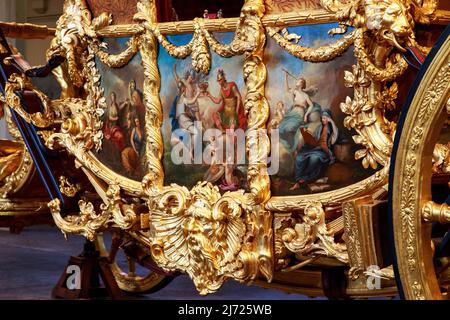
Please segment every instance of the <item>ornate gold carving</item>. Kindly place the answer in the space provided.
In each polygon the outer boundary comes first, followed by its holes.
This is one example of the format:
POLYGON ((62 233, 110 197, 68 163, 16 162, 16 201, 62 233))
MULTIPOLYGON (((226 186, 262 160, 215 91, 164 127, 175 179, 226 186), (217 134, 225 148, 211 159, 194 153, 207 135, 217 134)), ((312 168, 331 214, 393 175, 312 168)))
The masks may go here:
POLYGON ((51 56, 55 54, 62 54, 67 58, 67 62, 55 70, 55 74, 62 87, 61 100, 51 100, 33 86, 26 76, 13 75, 7 85, 6 99, 11 107, 15 110, 27 121, 40 127, 45 128, 60 124, 60 130, 50 131, 40 134, 49 148, 65 148, 76 157, 77 161, 106 181, 117 181, 124 190, 133 195, 142 195, 142 189, 140 183, 118 175, 97 160, 90 150, 100 150, 103 136, 102 130, 103 126, 101 118, 106 108, 106 102, 100 84, 100 74, 95 65, 95 59, 96 55, 108 65, 112 67, 119 67, 124 64, 136 54, 140 39, 134 38, 130 40, 128 49, 117 55, 110 55, 100 49, 105 46, 96 37, 95 30, 110 22, 106 14, 92 20, 84 2, 68 0, 65 5, 66 10, 59 20, 57 33, 47 54, 51 56), (19 98, 15 95, 15 91, 24 89, 33 91, 41 101, 45 111, 41 113, 28 114, 22 107, 19 98), (70 73, 76 73, 76 77, 83 80, 82 88, 78 87, 70 73), (83 95, 84 99, 78 97, 83 95))
POLYGON ((348 254, 345 244, 335 242, 333 234, 333 230, 328 230, 325 220, 325 214, 321 202, 313 202, 306 206, 302 217, 302 221, 295 224, 293 228, 287 228, 283 230, 282 239, 287 249, 301 256, 316 255, 320 255, 333 257, 345 263, 348 263, 348 254))
POLYGON ((343 205, 343 213, 345 229, 344 235, 345 235, 344 239, 347 245, 350 266, 351 268, 349 272, 349 278, 353 280, 357 279, 364 270, 364 263, 362 251, 362 245, 360 241, 361 236, 357 221, 358 221, 357 211, 355 203, 349 202, 345 202, 343 205))
POLYGON ((431 222, 436 221, 442 223, 450 223, 450 206, 445 203, 441 204, 438 204, 432 201, 429 201, 425 203, 425 204, 422 208, 422 215, 423 219, 427 222, 431 222))
MULTIPOLYGON (((360 65, 364 71, 373 81, 386 82, 391 81, 398 77, 405 72, 408 66, 407 62, 398 54, 394 55, 391 63, 393 63, 389 69, 382 69, 376 66, 369 57, 370 53, 366 52, 364 37, 362 30, 358 30, 354 45, 355 50, 354 51, 356 57, 360 65)), ((380 63, 381 61, 377 62, 380 63)))
POLYGON ((5 198, 19 191, 34 173, 34 168, 32 160, 23 143, 7 140, 0 140, 0 179, 1 183, 0 192, 0 197, 5 198))
POLYGON ((143 198, 151 212, 143 217, 149 219, 150 234, 140 234, 136 237, 148 246, 159 265, 169 271, 179 270, 190 274, 202 295, 217 290, 227 277, 246 282, 254 280, 261 274, 271 281, 274 269, 274 248, 281 268, 292 251, 304 262, 305 255, 333 257, 347 264, 349 257, 345 245, 334 241, 333 232, 325 223, 324 205, 337 205, 348 199, 381 189, 387 183, 387 167, 383 168, 370 178, 344 189, 308 196, 270 198, 270 182, 266 168, 270 144, 264 129, 270 112, 264 89, 267 73, 263 60, 266 27, 269 35, 291 54, 308 61, 328 61, 340 55, 353 44, 358 63, 345 76, 346 85, 355 89, 355 95, 340 106, 347 115, 346 126, 356 130, 355 141, 365 147, 355 154, 366 167, 376 168, 377 164, 388 165, 395 126, 384 118, 384 111, 393 108, 397 90, 396 84, 385 85, 404 71, 406 64, 397 56, 404 46, 415 41, 412 29, 415 21, 423 22, 433 13, 433 2, 409 0, 352 0, 342 3, 338 0, 323 0, 325 7, 332 13, 308 12, 264 16, 264 0, 246 0, 239 19, 197 20, 190 22, 163 24, 156 21, 156 6, 153 0, 139 0, 135 21, 140 25, 110 26, 111 17, 106 13, 93 20, 84 0, 67 0, 48 56, 61 53, 68 61, 55 72, 63 88, 62 100, 51 101, 34 89, 25 77, 12 78, 8 95, 13 107, 28 121, 45 128, 61 123, 61 129, 43 136, 50 148, 65 148, 76 157, 76 164, 89 174, 98 176, 109 184, 109 190, 98 190, 104 202, 97 214, 92 203, 80 201, 80 215, 61 217, 58 199, 49 204, 56 223, 63 232, 81 234, 92 240, 101 231, 113 225, 131 234, 141 221, 136 207, 128 205, 123 201, 121 191, 143 198), (248 120, 247 150, 249 163, 248 170, 249 194, 241 190, 221 195, 217 188, 206 182, 200 182, 191 190, 176 185, 164 186, 164 171, 161 161, 163 150, 161 127, 163 116, 159 93, 161 85, 157 62, 158 42, 173 57, 181 59, 191 55, 194 68, 207 74, 211 66, 210 49, 222 56, 244 55, 243 75, 247 91, 244 105, 248 120), (125 65, 140 51, 144 72, 144 102, 146 106, 146 158, 147 172, 141 184, 115 174, 92 155, 92 150, 100 150, 102 137, 101 117, 106 107, 98 71, 95 66, 95 55, 109 67, 117 68, 125 65), (329 46, 313 49, 292 43, 298 36, 279 29, 293 24, 329 21, 330 17, 339 20, 341 26, 330 33, 344 32, 349 25, 355 29, 329 46), (34 90, 43 102, 44 114, 27 114, 15 99, 14 91, 25 88, 34 90), (115 55, 109 54, 99 36, 116 35, 120 32, 133 35, 124 51, 115 55), (273 228, 271 211, 302 212, 301 219, 294 218, 284 221, 293 224, 282 228, 273 228), (193 31, 193 38, 187 45, 178 47, 170 43, 165 34, 193 31), (218 30, 235 30, 234 40, 227 45, 218 42, 211 33, 218 30))
POLYGON ((64 4, 63 14, 57 22, 56 36, 53 40, 50 48, 47 53, 47 56, 52 56, 58 54, 65 56, 67 60, 67 69, 70 80, 76 87, 81 88, 84 83, 83 75, 78 72, 84 68, 82 66, 87 64, 85 52, 89 42, 96 41, 96 31, 103 28, 111 23, 111 16, 105 13, 93 19, 85 0, 66 0, 64 4))
POLYGON ((395 124, 384 118, 385 111, 395 108, 394 101, 397 94, 397 86, 394 82, 390 87, 385 84, 402 74, 407 66, 405 61, 399 58, 398 51, 404 51, 402 45, 413 44, 415 40, 413 31, 414 21, 425 22, 432 17, 434 1, 421 2, 402 0, 384 1, 368 1, 354 0, 350 1, 330 0, 323 0, 322 4, 329 12, 333 12, 341 27, 330 30, 331 34, 346 32, 348 26, 355 28, 339 40, 327 46, 313 49, 289 42, 290 34, 280 34, 278 28, 267 28, 270 36, 291 54, 308 61, 328 61, 339 55, 354 43, 357 62, 352 71, 345 73, 345 85, 354 88, 354 98, 347 97, 341 105, 341 110, 348 115, 344 122, 345 126, 358 132, 353 138, 357 144, 361 144, 364 148, 355 153, 356 159, 361 159, 365 168, 377 168, 380 163, 384 168, 375 175, 365 180, 342 189, 311 196, 273 197, 266 205, 267 209, 281 211, 298 210, 312 200, 321 201, 324 205, 336 204, 349 198, 371 193, 387 183, 387 172, 386 167, 389 163, 395 124))
POLYGON ((196 45, 195 51, 189 44, 180 48, 172 47, 158 32, 153 23, 156 13, 153 2, 142 2, 138 4, 138 13, 135 18, 147 28, 145 45, 141 48, 146 76, 144 87, 145 100, 147 104, 147 138, 147 153, 148 173, 143 182, 143 186, 149 198, 148 205, 152 213, 150 217, 151 233, 149 240, 152 245, 152 253, 158 264, 167 270, 180 270, 188 273, 193 279, 199 291, 204 294, 217 290, 226 278, 232 277, 241 281, 254 280, 260 272, 270 281, 273 272, 272 243, 272 216, 261 204, 269 198, 270 194, 265 158, 269 150, 268 138, 261 133, 268 116, 268 105, 264 97, 265 69, 262 59, 262 54, 265 38, 260 20, 264 8, 261 1, 247 1, 243 8, 242 27, 249 29, 237 31, 233 46, 240 52, 251 51, 246 54, 244 65, 244 80, 247 86, 247 95, 244 106, 248 114, 249 130, 254 134, 247 141, 247 146, 250 157, 248 179, 252 193, 246 194, 242 191, 227 193, 221 196, 217 188, 206 182, 201 182, 190 191, 183 187, 175 185, 163 187, 163 170, 161 165, 162 141, 160 130, 162 115, 159 93, 160 80, 156 62, 157 39, 173 56, 179 58, 192 52, 193 63, 199 71, 207 72, 209 68, 209 53, 200 20, 196 20, 196 32, 191 43, 196 45), (250 34, 251 29, 251 40, 247 40, 242 36, 250 34), (211 240, 216 243, 213 247, 205 239, 211 240), (162 232, 169 224, 174 227, 162 232), (182 259, 178 252, 186 252, 182 259))
POLYGON ((80 200, 78 204, 80 209, 80 215, 70 215, 63 217, 61 215, 61 204, 60 200, 56 198, 48 203, 48 206, 55 222, 55 223, 65 236, 67 233, 80 234, 93 241, 97 232, 108 222, 109 216, 109 211, 102 211, 99 215, 95 212, 93 204, 89 202, 85 202, 84 200, 80 200))
POLYGON ((353 44, 356 37, 356 31, 351 32, 331 45, 327 45, 319 48, 309 48, 290 42, 290 38, 293 34, 282 35, 282 28, 267 28, 269 35, 283 48, 292 55, 306 61, 315 62, 324 62, 329 61, 341 55, 353 44))
POLYGON ((256 203, 265 203, 270 197, 270 180, 267 171, 267 161, 270 148, 270 143, 265 128, 269 113, 269 106, 265 94, 265 84, 267 77, 267 71, 263 61, 263 50, 266 39, 260 19, 264 13, 264 6, 263 1, 246 1, 242 11, 246 17, 243 29, 236 33, 238 36, 244 34, 251 38, 249 46, 254 45, 254 50, 245 54, 243 74, 244 72, 244 79, 247 89, 244 105, 248 120, 247 139, 246 146, 249 159, 248 174, 248 179, 251 192, 254 195, 256 203))
MULTIPOLYGON (((252 252, 246 248, 248 239, 252 237, 251 224, 245 218, 248 208, 242 207, 246 201, 243 192, 226 193, 222 198, 217 188, 208 183, 200 183, 190 191, 183 188, 174 188, 164 191, 151 209, 151 252, 157 263, 168 271, 172 271, 181 269, 189 274, 201 294, 213 292, 221 286, 225 278, 233 276, 238 279, 242 279, 249 275, 242 271, 242 264, 246 265, 247 259, 251 258, 252 252)), ((253 270, 247 270, 253 274, 253 270)))
POLYGON ((144 83, 144 102, 146 106, 145 122, 146 142, 146 154, 147 173, 142 182, 142 187, 147 194, 151 194, 157 192, 161 189, 164 183, 164 170, 161 162, 163 151, 163 141, 161 131, 162 119, 163 121, 162 107, 159 94, 161 83, 157 62, 158 41, 155 35, 148 30, 156 19, 157 15, 157 10, 154 1, 139 1, 137 5, 138 11, 134 19, 142 24, 147 28, 147 32, 142 36, 141 45, 140 47, 145 76, 144 83))
MULTIPOLYGON (((442 109, 447 103, 450 93, 450 61, 447 53, 450 47, 450 39, 447 39, 425 74, 408 111, 398 148, 395 167, 394 184, 390 187, 394 189, 393 200, 395 243, 400 276, 406 297, 412 299, 438 299, 442 297, 434 272, 434 268, 430 251, 430 237, 431 233, 430 224, 422 220, 422 204, 431 199, 430 191, 431 177, 431 154, 441 126, 444 121, 442 109)), ((433 216, 434 209, 429 207, 424 212, 427 219, 433 216)))
MULTIPOLYGON (((5 140, 0 140, 0 169, 0 183, 1 181, 0 194, 0 198, 6 198, 21 190, 35 173, 35 168, 29 152, 27 150, 20 133, 12 119, 10 108, 4 108, 2 110, 7 127, 9 133, 15 141, 5 140)), ((6 102, 6 98, 0 94, 0 99, 6 102)))
POLYGON ((433 173, 442 174, 446 174, 450 173, 450 142, 446 145, 437 143, 434 148, 432 161, 433 163, 432 167, 432 171, 433 173))
POLYGON ((76 215, 71 215, 61 216, 60 200, 56 198, 48 203, 48 206, 55 222, 59 229, 64 233, 79 234, 84 236, 89 240, 93 241, 98 233, 113 223, 122 229, 127 230, 133 227, 137 222, 136 214, 133 206, 123 204, 120 194, 120 188, 116 185, 111 185, 105 193, 106 196, 105 203, 100 205, 100 213, 96 213, 93 203, 81 199, 78 203, 80 214, 76 215))
MULTIPOLYGON (((322 9, 320 10, 307 10, 274 14, 272 13, 266 14, 262 19, 263 27, 284 27, 302 24, 330 23, 336 21, 336 16, 329 11, 322 9)), ((122 37, 138 35, 144 31, 139 25, 133 24, 127 24, 123 25, 116 25, 108 26, 96 32, 101 37, 122 37)), ((192 20, 190 21, 182 21, 158 23, 158 29, 161 34, 173 34, 190 33, 194 31, 194 24, 192 20)), ((211 32, 223 32, 235 30, 239 18, 228 18, 224 19, 208 19, 204 21, 205 28, 211 32)), ((446 25, 450 22, 450 11, 438 10, 437 9, 433 23, 438 23, 446 25)))
POLYGON ((267 223, 271 221, 267 213, 256 210, 251 200, 252 196, 241 191, 229 192, 221 196, 217 187, 205 182, 199 182, 190 192, 185 188, 174 185, 164 188, 159 195, 150 198, 149 205, 152 213, 150 217, 150 235, 151 251, 154 258, 160 266, 169 271, 180 270, 189 274, 193 280, 201 295, 216 291, 222 284, 225 279, 231 277, 237 280, 247 282, 255 279, 260 271, 266 277, 272 276, 272 261, 266 248, 271 240, 271 230, 267 223))
POLYGON ((342 204, 344 224, 345 225, 343 237, 345 241, 349 255, 349 262, 350 266, 349 277, 352 280, 360 279, 351 285, 356 286, 361 286, 365 289, 365 279, 360 277, 363 274, 367 275, 366 271, 372 269, 371 266, 378 266, 382 268, 386 266, 385 262, 380 251, 381 243, 385 240, 380 237, 380 226, 384 225, 387 214, 386 209, 386 201, 374 200, 372 195, 362 197, 346 201, 342 204))
POLYGON ((96 42, 92 43, 91 47, 94 52, 103 63, 109 67, 114 68, 119 68, 124 66, 135 56, 139 49, 139 37, 134 37, 129 40, 127 44, 127 48, 122 52, 116 55, 112 55, 100 49, 107 47, 105 43, 100 44, 96 42))
POLYGON ((63 176, 60 176, 59 180, 60 184, 60 191, 65 195, 68 197, 74 197, 81 189, 81 185, 79 184, 74 184, 69 181, 67 177, 63 176))
POLYGON ((192 53, 191 55, 193 68, 198 72, 202 72, 206 74, 209 72, 211 65, 211 57, 205 36, 198 19, 194 19, 194 35, 192 45, 192 53))
POLYGON ((291 213, 280 213, 274 215, 274 221, 273 225, 274 235, 274 255, 276 260, 275 265, 276 270, 282 269, 287 267, 291 260, 290 255, 293 255, 286 247, 283 242, 282 235, 283 230, 288 227, 292 227, 295 220, 291 217, 291 213))

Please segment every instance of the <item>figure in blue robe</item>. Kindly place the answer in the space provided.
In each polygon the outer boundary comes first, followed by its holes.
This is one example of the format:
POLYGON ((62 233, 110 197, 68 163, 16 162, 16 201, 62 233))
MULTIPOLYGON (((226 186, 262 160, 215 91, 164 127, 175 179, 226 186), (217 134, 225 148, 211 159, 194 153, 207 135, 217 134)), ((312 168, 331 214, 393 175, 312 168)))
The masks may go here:
MULTIPOLYGON (((305 115, 306 111, 304 107, 297 106, 293 106, 284 116, 279 126, 279 136, 281 141, 292 154, 295 150, 295 141, 298 141, 298 137, 300 132, 300 128, 306 126, 307 124, 304 120, 305 115)), ((308 110, 310 113, 316 110, 321 110, 321 106, 317 103, 313 101, 313 106, 308 110)))
POLYGON ((301 141, 297 148, 295 156, 295 185, 290 189, 293 190, 298 189, 302 184, 315 181, 320 178, 326 168, 331 164, 335 162, 335 157, 332 150, 338 136, 338 129, 332 118, 330 110, 326 110, 321 113, 321 123, 316 126, 314 132, 312 133, 305 128, 300 128, 301 138, 299 135, 297 141, 301 141))

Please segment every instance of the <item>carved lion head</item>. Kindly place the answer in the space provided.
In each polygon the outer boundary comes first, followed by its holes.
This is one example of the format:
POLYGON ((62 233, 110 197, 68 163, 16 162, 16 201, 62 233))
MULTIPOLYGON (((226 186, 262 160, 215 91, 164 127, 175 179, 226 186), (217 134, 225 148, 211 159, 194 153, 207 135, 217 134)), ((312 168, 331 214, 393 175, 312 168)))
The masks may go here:
POLYGON ((409 10, 409 5, 405 5, 404 1, 398 0, 366 0, 364 6, 366 21, 366 25, 369 30, 375 31, 380 38, 385 40, 392 45, 403 51, 405 51, 401 44, 410 37, 413 36, 414 21, 409 10))

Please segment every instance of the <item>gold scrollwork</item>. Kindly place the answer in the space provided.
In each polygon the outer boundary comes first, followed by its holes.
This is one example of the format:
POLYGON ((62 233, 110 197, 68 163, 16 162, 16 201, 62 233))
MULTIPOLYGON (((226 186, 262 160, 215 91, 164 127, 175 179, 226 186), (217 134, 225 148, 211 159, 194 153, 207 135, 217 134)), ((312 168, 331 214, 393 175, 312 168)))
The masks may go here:
POLYGON ((264 85, 266 77, 266 71, 262 58, 265 37, 260 19, 264 13, 263 1, 247 1, 242 10, 241 26, 249 29, 237 31, 233 45, 236 52, 246 52, 244 63, 244 78, 247 88, 247 94, 244 105, 248 115, 249 131, 253 133, 247 140, 247 148, 250 156, 248 177, 251 193, 245 194, 243 190, 221 195, 217 188, 206 182, 199 182, 191 191, 177 185, 163 186, 164 173, 161 163, 162 141, 160 130, 162 118, 162 110, 159 98, 160 79, 157 67, 156 54, 158 41, 173 56, 178 58, 192 53, 193 64, 199 71, 208 72, 210 65, 210 57, 204 30, 200 20, 195 20, 196 28, 192 42, 195 46, 195 50, 189 44, 178 49, 167 42, 154 25, 156 10, 152 1, 141 1, 138 5, 139 12, 135 17, 147 30, 141 49, 146 76, 144 84, 144 92, 147 109, 146 117, 148 174, 143 181, 143 187, 148 197, 148 205, 152 214, 150 215, 151 233, 150 238, 152 254, 159 265, 167 270, 180 270, 189 274, 193 279, 200 293, 205 294, 217 290, 226 278, 232 277, 241 281, 254 280, 260 272, 270 281, 273 273, 272 217, 262 204, 270 197, 269 180, 265 170, 269 146, 267 135, 260 132, 265 126, 268 115, 268 104, 264 97, 264 85), (252 35, 248 42, 242 35, 252 35), (210 241, 216 242, 212 247, 210 241))
MULTIPOLYGON (((359 133, 354 138, 356 143, 361 144, 366 147, 355 154, 356 159, 362 159, 364 167, 376 168, 378 163, 384 166, 388 164, 392 142, 392 135, 395 129, 395 125, 387 121, 384 116, 384 109, 394 108, 395 90, 381 90, 385 83, 393 80, 401 75, 408 66, 406 62, 394 49, 401 52, 405 51, 402 45, 416 44, 413 30, 414 22, 428 23, 433 16, 436 6, 436 0, 429 0, 424 2, 401 0, 369 0, 365 1, 357 0, 348 1, 332 0, 322 0, 322 6, 327 10, 334 13, 341 26, 330 30, 330 34, 344 33, 349 26, 356 28, 330 45, 314 49, 295 44, 290 42, 290 34, 279 34, 280 28, 267 28, 270 36, 281 46, 291 54, 306 61, 317 62, 329 61, 340 55, 353 44, 354 52, 357 62, 353 69, 353 76, 346 72, 346 85, 355 89, 354 99, 347 97, 346 101, 342 103, 341 108, 343 112, 349 114, 346 120, 346 126, 354 129, 359 133), (382 93, 387 100, 379 99, 378 93, 382 93)), ((422 51, 427 51, 425 48, 421 47, 422 51)))
POLYGON ((243 281, 255 278, 258 269, 254 254, 255 249, 253 241, 257 221, 252 220, 252 212, 253 208, 249 203, 249 196, 240 191, 226 193, 222 196, 217 187, 205 182, 199 182, 191 191, 174 185, 163 189, 161 194, 150 201, 151 208, 150 229, 151 252, 157 263, 168 271, 182 270, 190 275, 200 293, 205 294, 216 291, 228 276, 243 281))
POLYGON ((263 27, 261 21, 265 9, 264 4, 260 4, 259 1, 248 0, 244 5, 241 12, 241 16, 238 20, 235 35, 230 44, 226 45, 219 43, 209 31, 205 27, 205 23, 204 19, 197 18, 193 19, 194 27, 193 37, 188 44, 180 46, 173 45, 160 31, 158 25, 154 23, 146 12, 150 12, 149 9, 152 5, 151 3, 141 3, 139 12, 136 16, 137 21, 140 21, 147 30, 152 33, 164 49, 173 57, 181 59, 191 55, 193 68, 198 72, 208 73, 211 66, 211 59, 210 48, 219 55, 223 57, 229 57, 255 51, 263 27))
POLYGON ((51 104, 50 99, 36 88, 27 77, 16 74, 11 74, 5 87, 5 98, 7 105, 14 109, 24 120, 38 127, 43 128, 50 126, 55 122, 55 116, 50 107, 51 104), (38 112, 31 114, 23 109, 21 98, 15 93, 18 91, 23 91, 28 90, 33 92, 41 99, 44 109, 44 113, 38 112))
POLYGON ((58 54, 66 57, 67 61, 67 67, 69 79, 76 87, 81 88, 84 83, 83 75, 79 72, 87 62, 84 54, 89 42, 97 41, 96 31, 105 27, 111 23, 112 17, 105 12, 98 17, 92 19, 90 11, 85 0, 66 0, 64 3, 63 14, 57 22, 56 35, 51 44, 50 48, 47 52, 48 57, 58 54))
MULTIPOLYGON (((100 39, 101 30, 118 30, 118 26, 109 26, 112 17, 105 13, 93 19, 84 0, 66 0, 48 56, 63 55, 67 61, 55 71, 63 89, 62 100, 51 101, 32 86, 26 77, 10 78, 10 89, 6 97, 13 108, 28 121, 44 128, 61 123, 61 129, 45 135, 46 145, 52 148, 65 147, 76 159, 76 165, 109 183, 109 189, 100 191, 104 203, 100 206, 100 213, 96 213, 92 203, 79 201, 80 214, 61 217, 59 200, 50 201, 49 206, 56 223, 63 232, 81 234, 92 240, 99 232, 113 224, 128 232, 138 227, 140 217, 136 208, 123 202, 121 192, 142 198, 147 203, 150 234, 143 237, 156 261, 164 270, 188 272, 201 294, 215 292, 226 278, 233 278, 244 282, 253 281, 261 274, 271 281, 274 270, 274 249, 279 256, 278 267, 285 267, 290 253, 302 258, 308 255, 333 257, 347 264, 349 259, 346 246, 335 241, 333 231, 326 226, 324 206, 341 204, 346 199, 369 193, 386 185, 389 160, 395 124, 385 119, 384 112, 393 108, 398 89, 396 84, 386 85, 404 72, 406 65, 399 55, 405 45, 415 44, 413 28, 415 22, 427 22, 434 12, 434 0, 349 0, 322 0, 323 5, 341 24, 330 33, 343 33, 350 27, 355 28, 331 45, 318 48, 307 48, 297 43, 300 37, 278 28, 287 26, 283 19, 272 16, 264 20, 265 5, 263 0, 246 0, 239 18, 226 21, 235 25, 235 35, 230 44, 221 44, 212 33, 212 22, 199 19, 193 20, 193 38, 187 45, 177 47, 170 42, 163 31, 170 27, 156 22, 157 10, 155 0, 139 0, 134 20, 138 23, 126 49, 118 54, 109 54, 100 39), (263 58, 267 32, 286 51, 303 60, 314 62, 329 61, 342 54, 353 44, 357 62, 351 71, 345 73, 345 85, 354 88, 355 95, 340 105, 346 115, 345 126, 356 130, 355 142, 364 146, 355 155, 367 167, 385 166, 369 178, 345 188, 311 196, 271 197, 267 163, 270 145, 265 129, 269 114, 269 105, 264 93, 267 73, 263 58), (201 181, 192 190, 176 185, 165 186, 162 159, 164 146, 161 131, 163 116, 160 95, 161 81, 157 65, 158 43, 173 57, 181 59, 191 56, 194 69, 208 74, 211 67, 211 50, 223 57, 244 55, 243 76, 246 88, 244 106, 248 122, 246 146, 249 163, 247 178, 250 192, 239 191, 220 194, 217 187, 201 181), (137 53, 141 53, 144 72, 145 136, 146 175, 141 183, 120 176, 104 166, 91 152, 101 149, 103 123, 101 119, 107 105, 100 84, 100 74, 95 65, 95 56, 108 67, 118 68, 127 64, 137 53), (32 89, 44 104, 44 113, 30 115, 23 110, 13 92, 22 88, 32 89), (290 212, 294 210, 300 214, 300 219, 293 219, 287 228, 273 228, 273 211, 290 212), (265 29, 263 21, 270 21, 265 29)), ((309 17, 286 14, 290 25, 309 17)))
POLYGON ((325 220, 325 214, 321 202, 314 202, 309 204, 305 207, 301 222, 295 223, 294 227, 284 229, 282 232, 282 239, 284 244, 288 250, 301 256, 316 255, 320 255, 333 257, 345 263, 348 263, 348 254, 345 244, 341 243, 336 243, 334 239, 333 231, 328 229, 325 220))
POLYGON ((64 176, 60 176, 59 180, 60 184, 60 191, 65 195, 68 197, 74 197, 81 189, 81 185, 79 184, 74 184, 70 182, 68 178, 64 176))
POLYGON ((47 204, 55 222, 58 227, 63 233, 78 234, 85 236, 89 240, 93 241, 99 232, 113 223, 123 230, 131 229, 138 221, 136 213, 133 206, 124 204, 120 195, 120 188, 116 185, 110 185, 105 194, 104 202, 100 206, 100 213, 96 213, 93 203, 83 200, 79 200, 78 205, 81 212, 77 215, 71 215, 61 216, 61 203, 59 199, 54 199, 47 204))
POLYGON ((147 173, 142 181, 142 188, 146 194, 151 194, 161 189, 164 184, 164 170, 161 162, 163 151, 163 140, 160 128, 163 120, 162 106, 159 94, 161 83, 157 62, 158 41, 156 35, 149 31, 153 22, 156 21, 157 11, 156 4, 152 1, 139 1, 137 6, 138 12, 133 19, 141 23, 148 29, 142 37, 140 47, 145 76, 143 86, 146 109, 145 119, 146 145, 145 151, 147 168, 147 173))
POLYGON ((108 46, 104 43, 99 44, 98 42, 93 42, 91 45, 92 50, 103 63, 109 67, 114 68, 120 68, 128 64, 131 59, 136 55, 139 49, 139 36, 134 36, 129 40, 127 44, 127 48, 122 52, 116 55, 112 55, 102 50, 102 48, 106 48, 108 46))

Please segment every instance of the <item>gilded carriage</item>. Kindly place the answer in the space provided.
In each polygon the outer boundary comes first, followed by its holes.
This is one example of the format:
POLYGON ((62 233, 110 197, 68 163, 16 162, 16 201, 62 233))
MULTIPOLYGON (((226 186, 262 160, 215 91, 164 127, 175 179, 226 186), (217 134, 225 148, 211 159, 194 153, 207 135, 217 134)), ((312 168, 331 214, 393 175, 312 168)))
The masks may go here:
MULTIPOLYGON (((11 134, 20 142, 4 144, 3 201, 17 211, 31 212, 30 203, 45 214, 46 209, 62 233, 82 235, 96 243, 102 254, 110 256, 114 275, 121 290, 144 293, 160 288, 179 272, 189 274, 200 294, 215 293, 227 279, 316 296, 351 298, 400 295, 409 299, 445 299, 450 281, 446 223, 450 222, 448 191, 450 168, 449 134, 450 94, 450 30, 444 28, 450 19, 450 7, 433 0, 403 0, 231 1, 228 8, 206 8, 189 17, 191 8, 177 6, 177 1, 113 1, 66 0, 56 30, 42 29, 56 34, 47 53, 49 64, 40 68, 25 67, 21 58, 4 48, 4 67, 18 65, 18 71, 8 73, 2 97, 11 134), (20 190, 33 178, 33 166, 47 183, 37 200, 16 207, 14 201, 21 203, 20 190), (61 87, 61 98, 52 100, 34 86, 31 77, 47 75, 51 69, 61 87), (65 171, 51 170, 37 143, 64 162, 65 171), (128 272, 113 262, 119 249, 124 250, 130 263, 128 272), (137 276, 134 264, 149 266, 150 272, 137 276), (26 91, 37 99, 36 109, 26 101, 26 91), (104 244, 105 234, 112 234, 111 248, 104 244)), ((39 27, 28 26, 29 30, 39 33, 39 27)))

